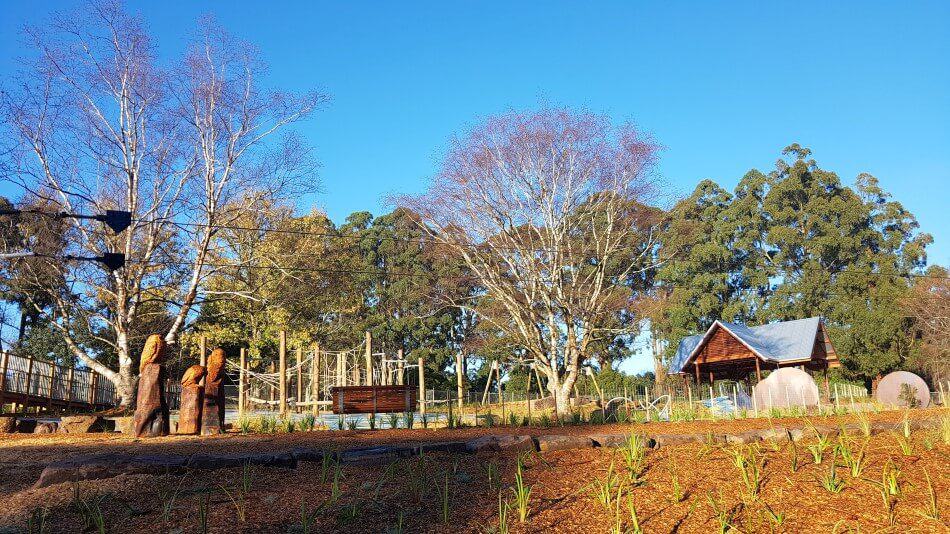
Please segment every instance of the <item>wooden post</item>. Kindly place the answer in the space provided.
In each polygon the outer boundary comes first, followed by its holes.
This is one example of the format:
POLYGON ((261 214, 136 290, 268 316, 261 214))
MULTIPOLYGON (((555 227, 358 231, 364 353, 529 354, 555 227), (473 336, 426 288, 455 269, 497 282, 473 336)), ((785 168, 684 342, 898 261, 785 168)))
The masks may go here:
POLYGON ((239 372, 238 407, 239 417, 243 416, 245 412, 246 400, 246 383, 247 379, 246 368, 246 349, 242 347, 239 354, 239 372))
POLYGON ((287 411, 287 382, 286 347, 286 332, 282 329, 279 333, 279 376, 279 413, 284 416, 287 411))
POLYGON ((399 385, 405 385, 405 376, 404 374, 405 370, 405 366, 402 349, 398 349, 397 353, 398 365, 398 370, 397 377, 399 385))
POLYGON ((504 424, 506 420, 505 404, 500 376, 500 365, 496 365, 497 393, 498 391, 499 401, 501 404, 501 424, 504 424))
POLYGON ((298 345, 296 355, 297 370, 296 375, 297 382, 296 387, 296 392, 295 411, 300 412, 302 408, 301 404, 303 401, 302 364, 303 360, 303 353, 302 346, 298 345))
POLYGON ((9 363, 9 356, 7 352, 2 352, 0 355, 0 411, 3 408, 5 393, 7 389, 7 375, 9 363))
POLYGON ((26 384, 25 393, 27 397, 27 407, 29 404, 29 396, 31 395, 32 377, 34 362, 33 358, 29 356, 26 378, 26 384))
POLYGON ((761 375, 761 371, 759 359, 757 356, 755 359, 756 371, 757 383, 761 382, 762 378, 761 375))
POLYGON ((336 353, 336 363, 335 384, 338 388, 344 386, 344 381, 345 377, 344 374, 343 353, 336 353))
POLYGON ((67 391, 66 393, 67 409, 71 408, 72 402, 74 382, 74 367, 70 367, 67 378, 67 391))
POLYGON ((98 385, 98 380, 99 376, 97 372, 90 370, 90 379, 89 404, 94 408, 96 404, 97 397, 96 392, 98 385))
POLYGON ((55 363, 51 361, 50 364, 50 379, 48 385, 48 405, 47 410, 52 411, 54 393, 55 381, 56 367, 55 363))
POLYGON ((424 359, 420 357, 418 360, 419 393, 419 402, 420 414, 424 417, 426 414, 426 391, 425 386, 424 363, 424 359))
POLYGON ((699 365, 698 361, 694 361, 695 375, 697 385, 701 384, 700 379, 700 374, 699 365))
POLYGON ((492 375, 495 369, 497 363, 496 361, 492 361, 487 378, 481 405, 485 405, 488 398, 488 393, 490 388, 492 375))
POLYGON ((526 389, 526 394, 527 410, 529 425, 530 426, 532 421, 531 410, 532 409, 530 395, 531 397, 531 384, 532 376, 531 371, 533 367, 533 363, 531 367, 528 370, 528 379, 526 389))
MULTIPOLYGON (((272 403, 277 400, 277 388, 272 386, 268 389, 270 390, 269 397, 269 401, 272 403)), ((277 368, 275 362, 270 362, 269 369, 268 373, 272 375, 277 373, 277 368)))
POLYGON ((459 416, 459 420, 461 420, 463 413, 463 399, 464 391, 463 386, 465 377, 464 376, 463 356, 459 352, 456 356, 457 393, 457 399, 459 416))
POLYGON ((319 385, 321 365, 321 356, 319 343, 314 343, 313 348, 312 360, 311 364, 312 368, 311 375, 311 392, 312 412, 314 416, 319 417, 320 410, 319 405, 320 389, 319 385))
POLYGON ((372 339, 371 334, 368 330, 365 334, 365 354, 366 376, 365 384, 369 386, 374 386, 373 369, 372 346, 372 339))

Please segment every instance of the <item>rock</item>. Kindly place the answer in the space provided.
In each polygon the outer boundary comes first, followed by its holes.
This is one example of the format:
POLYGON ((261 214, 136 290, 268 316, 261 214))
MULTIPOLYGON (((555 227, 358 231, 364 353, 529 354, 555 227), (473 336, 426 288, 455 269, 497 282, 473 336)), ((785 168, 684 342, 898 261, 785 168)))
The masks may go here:
POLYGON ((538 450, 542 452, 575 449, 591 448, 595 445, 592 440, 585 436, 561 435, 542 435, 537 438, 538 450))
POLYGON ((416 446, 412 449, 414 454, 422 454, 432 452, 454 453, 459 454, 467 452, 466 443, 462 441, 450 441, 446 442, 424 443, 416 446))
POLYGON ((806 437, 803 429, 797 428, 792 429, 788 429, 789 440, 796 442, 800 441, 806 437))
POLYGON ((187 457, 177 455, 131 456, 108 454, 76 458, 53 463, 44 469, 34 487, 40 488, 59 483, 109 478, 128 473, 163 474, 180 471, 186 465, 187 457))
POLYGON ((136 437, 150 437, 163 436, 169 434, 169 414, 164 390, 165 374, 163 363, 165 354, 165 342, 158 334, 152 334, 147 340, 140 359, 140 369, 138 385, 136 409, 133 418, 134 433, 136 437))
POLYGON ((102 432, 105 426, 103 418, 93 415, 79 415, 77 416, 65 416, 61 418, 60 424, 60 428, 64 433, 77 434, 95 432, 102 432))
POLYGON ((5 433, 11 433, 15 432, 17 424, 17 420, 14 416, 4 415, 0 417, 0 434, 5 433))
POLYGON ((591 434, 586 436, 593 441, 595 447, 619 447, 626 443, 628 436, 624 434, 591 434))
POLYGON ((202 387, 196 384, 183 385, 181 391, 178 424, 176 433, 190 435, 198 434, 201 429, 201 416, 204 394, 202 387))
POLYGON ((33 419, 16 419, 16 432, 23 433, 33 433, 37 425, 37 421, 33 419))
POLYGON ((783 427, 774 427, 772 428, 758 431, 761 440, 773 443, 781 443, 789 441, 789 434, 787 429, 783 427))
POLYGON ((127 434, 134 434, 134 422, 132 417, 124 416, 126 417, 117 417, 112 420, 114 427, 115 431, 120 433, 127 434))
POLYGON ((377 462, 394 458, 413 456, 413 447, 384 446, 377 446, 351 449, 339 452, 338 457, 341 462, 350 463, 377 462))
POLYGON ((466 450, 471 453, 488 452, 496 452, 503 451, 514 452, 530 450, 535 450, 534 442, 530 436, 524 435, 486 435, 466 442, 466 450))
POLYGON ((58 425, 54 422, 38 422, 33 429, 33 433, 40 434, 47 434, 56 433, 58 425))
POLYGON ((253 465, 271 467, 277 467, 296 468, 296 458, 289 452, 287 453, 241 453, 217 455, 205 454, 196 454, 188 459, 187 467, 197 469, 217 469, 253 465))
POLYGON ((721 442, 721 438, 708 434, 658 434, 652 436, 655 441, 657 447, 663 447, 673 445, 678 445, 694 443, 706 443, 711 441, 715 443, 717 439, 721 442))
POLYGON ((725 435, 725 442, 731 444, 746 444, 756 442, 761 440, 761 431, 748 431, 725 435))
POLYGON ((298 462, 322 462, 325 456, 334 454, 332 452, 323 450, 304 447, 300 447, 290 451, 291 456, 298 462))

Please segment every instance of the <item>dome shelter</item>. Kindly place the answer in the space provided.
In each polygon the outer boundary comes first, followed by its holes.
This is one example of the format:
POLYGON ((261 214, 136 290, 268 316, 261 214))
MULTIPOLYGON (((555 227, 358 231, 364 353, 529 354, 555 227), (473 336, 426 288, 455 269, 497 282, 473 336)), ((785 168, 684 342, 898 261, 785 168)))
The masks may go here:
POLYGON ((878 384, 874 396, 877 401, 885 405, 915 408, 926 408, 930 403, 930 391, 925 381, 916 374, 905 371, 895 371, 882 378, 878 384))
POLYGON ((771 372, 768 377, 756 384, 753 390, 753 396, 758 407, 768 409, 775 407, 779 408, 794 407, 807 407, 816 406, 819 401, 819 392, 818 387, 813 378, 808 373, 796 368, 787 367, 771 372))

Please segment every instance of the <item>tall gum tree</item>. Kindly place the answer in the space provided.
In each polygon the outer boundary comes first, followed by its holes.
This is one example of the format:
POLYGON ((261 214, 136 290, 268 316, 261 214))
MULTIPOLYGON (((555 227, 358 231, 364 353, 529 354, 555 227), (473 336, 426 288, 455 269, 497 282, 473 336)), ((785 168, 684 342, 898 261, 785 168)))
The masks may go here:
POLYGON ((560 109, 546 109, 535 112, 508 114, 491 118, 452 142, 441 169, 422 196, 401 198, 399 203, 419 214, 422 227, 465 263, 481 291, 458 299, 456 305, 473 311, 511 340, 546 378, 546 385, 560 415, 568 411, 572 389, 594 342, 631 334, 638 327, 634 321, 619 325, 615 315, 634 300, 628 281, 638 272, 654 268, 657 219, 656 210, 646 207, 657 191, 651 174, 659 148, 632 125, 613 126, 605 116, 560 109))
POLYGON ((48 317, 79 361, 101 373, 115 385, 122 406, 133 403, 136 379, 133 351, 146 308, 162 308, 169 318, 160 333, 173 345, 202 302, 203 285, 216 268, 207 261, 219 246, 219 229, 266 198, 295 194, 308 170, 307 152, 292 134, 279 138, 274 133, 308 116, 323 99, 320 94, 290 95, 259 88, 264 69, 252 47, 233 38, 209 21, 203 20, 184 58, 170 69, 158 64, 156 48, 141 20, 125 12, 117 1, 90 1, 81 12, 55 16, 50 24, 26 32, 37 53, 0 100, 9 145, 2 150, 6 178, 24 190, 27 201, 43 201, 63 211, 95 214, 113 208, 133 213, 133 225, 116 237, 97 224, 71 219, 65 253, 96 257, 105 252, 124 252, 127 266, 110 273, 96 264, 67 262, 52 258, 23 260, 60 272, 62 287, 44 288, 37 277, 25 280, 25 295, 54 295, 49 307, 33 299, 27 304, 48 317), (84 325, 100 349, 79 340, 74 325, 84 325))

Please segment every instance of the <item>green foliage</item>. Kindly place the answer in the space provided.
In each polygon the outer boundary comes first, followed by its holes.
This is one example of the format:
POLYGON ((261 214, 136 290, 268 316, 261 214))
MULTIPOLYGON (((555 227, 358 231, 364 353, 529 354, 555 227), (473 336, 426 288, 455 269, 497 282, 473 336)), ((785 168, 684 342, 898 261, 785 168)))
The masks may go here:
POLYGON ((916 219, 881 189, 876 178, 863 173, 852 188, 843 184, 835 173, 820 168, 807 149, 795 144, 786 148, 774 171, 767 175, 755 170, 746 174, 731 194, 709 180, 700 183, 691 196, 678 203, 669 214, 661 255, 672 258, 657 272, 657 281, 670 287, 664 311, 651 328, 672 341, 666 356, 671 356, 680 337, 705 330, 716 319, 754 324, 816 316, 825 317, 831 338, 848 374, 868 380, 905 364, 913 355, 911 320, 899 307, 900 299, 910 291, 908 274, 919 272, 926 260, 925 249, 933 238, 917 231, 916 219))

